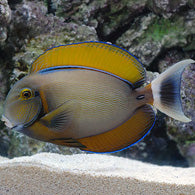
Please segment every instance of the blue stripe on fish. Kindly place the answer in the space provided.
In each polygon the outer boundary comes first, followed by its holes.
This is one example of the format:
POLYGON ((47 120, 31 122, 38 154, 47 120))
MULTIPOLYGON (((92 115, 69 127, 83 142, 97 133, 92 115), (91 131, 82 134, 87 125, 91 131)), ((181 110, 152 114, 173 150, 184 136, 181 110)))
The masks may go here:
POLYGON ((101 72, 115 77, 127 83, 133 88, 135 88, 133 84, 129 81, 118 76, 113 74, 106 71, 104 71, 102 70, 89 67, 79 66, 75 66, 68 65, 64 66, 57 66, 44 69, 41 70, 37 73, 42 74, 46 74, 55 72, 60 71, 64 71, 64 70, 68 71, 72 70, 73 71, 74 69, 78 69, 89 70, 101 72))

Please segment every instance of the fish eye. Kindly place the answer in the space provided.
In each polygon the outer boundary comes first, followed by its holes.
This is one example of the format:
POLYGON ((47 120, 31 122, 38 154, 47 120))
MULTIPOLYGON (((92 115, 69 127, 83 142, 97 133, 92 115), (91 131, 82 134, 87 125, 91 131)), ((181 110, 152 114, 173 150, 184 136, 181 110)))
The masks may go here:
POLYGON ((24 88, 26 89, 22 89, 20 93, 20 98, 23 100, 27 100, 33 97, 34 96, 32 90, 28 88, 24 88))

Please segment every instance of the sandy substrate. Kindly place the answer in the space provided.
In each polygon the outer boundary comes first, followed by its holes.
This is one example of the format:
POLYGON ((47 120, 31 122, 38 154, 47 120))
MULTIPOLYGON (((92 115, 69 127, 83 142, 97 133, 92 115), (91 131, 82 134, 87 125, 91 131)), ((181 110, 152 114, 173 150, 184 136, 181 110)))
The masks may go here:
POLYGON ((125 194, 129 195, 134 194, 150 195, 155 194, 169 194, 173 195, 175 194, 182 195, 186 194, 195 195, 195 168, 177 168, 173 167, 152 165, 133 160, 110 156, 93 154, 84 154, 70 155, 66 156, 57 154, 43 153, 28 157, 22 157, 9 160, 4 158, 0 158, 0 195, 7 195, 11 194, 16 195, 32 195, 81 195, 85 194, 94 195, 116 195, 125 194))
POLYGON ((2 157, 0 155, 0 162, 7 160, 8 160, 8 158, 2 157))

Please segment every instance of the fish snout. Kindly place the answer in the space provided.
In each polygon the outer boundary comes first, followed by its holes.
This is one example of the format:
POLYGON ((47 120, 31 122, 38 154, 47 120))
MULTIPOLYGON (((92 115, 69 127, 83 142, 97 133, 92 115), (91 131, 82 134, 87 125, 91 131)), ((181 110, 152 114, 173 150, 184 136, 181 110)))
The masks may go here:
POLYGON ((1 121, 5 122, 5 125, 10 128, 13 128, 14 126, 9 120, 8 118, 3 115, 2 116, 1 121))
POLYGON ((20 131, 24 128, 24 125, 21 124, 15 125, 12 123, 11 123, 9 119, 3 115, 2 116, 1 121, 5 122, 5 125, 9 128, 13 130, 20 131))

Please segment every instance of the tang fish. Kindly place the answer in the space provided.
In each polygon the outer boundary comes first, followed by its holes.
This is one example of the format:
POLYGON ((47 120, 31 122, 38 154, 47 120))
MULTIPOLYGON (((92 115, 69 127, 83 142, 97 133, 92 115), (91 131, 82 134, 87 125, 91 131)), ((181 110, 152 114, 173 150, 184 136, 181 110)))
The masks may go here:
POLYGON ((185 122, 191 121, 183 114, 180 98, 180 85, 182 72, 187 65, 195 62, 194 60, 189 59, 178 62, 161 74, 149 84, 144 86, 145 78, 145 71, 139 60, 127 51, 117 46, 108 43, 98 42, 84 42, 55 47, 46 51, 35 60, 31 67, 30 73, 19 81, 12 87, 6 98, 2 119, 7 126, 35 139, 56 144, 79 148, 86 151, 105 153, 119 151, 129 147, 144 138, 152 128, 155 122, 155 114, 153 110, 153 106, 162 112, 175 119, 185 122))

